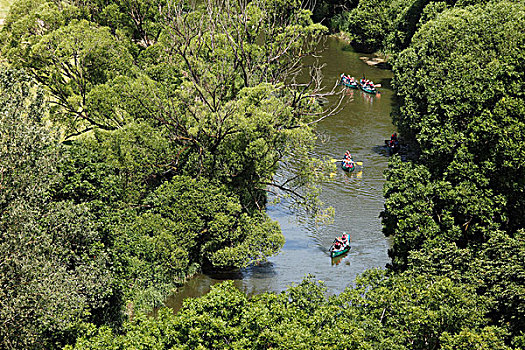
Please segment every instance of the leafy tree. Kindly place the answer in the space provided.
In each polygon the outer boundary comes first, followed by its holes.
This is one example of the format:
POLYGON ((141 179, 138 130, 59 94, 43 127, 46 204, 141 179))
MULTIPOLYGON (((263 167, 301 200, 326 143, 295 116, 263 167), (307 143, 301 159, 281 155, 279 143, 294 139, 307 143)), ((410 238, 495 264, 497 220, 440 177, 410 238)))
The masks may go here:
POLYGON ((138 44, 142 47, 146 47, 156 42, 161 32, 162 27, 161 23, 161 9, 168 7, 167 1, 99 1, 95 0, 93 1, 73 1, 72 3, 90 14, 90 20, 104 26, 111 28, 113 32, 121 31, 134 42, 138 44))
POLYGON ((175 315, 168 310, 161 311, 156 319, 140 317, 126 324, 124 335, 114 335, 105 328, 88 327, 85 336, 80 338, 74 347, 67 348, 83 349, 121 348, 135 344, 158 349, 223 348, 246 349, 265 349, 269 348, 286 349, 329 349, 342 345, 357 349, 400 349, 419 348, 436 349, 446 346, 465 346, 469 340, 478 343, 488 342, 492 348, 508 349, 498 337, 504 334, 504 329, 488 325, 485 316, 488 304, 486 299, 476 295, 473 286, 457 284, 445 277, 417 276, 408 272, 395 276, 376 270, 367 273, 359 278, 354 288, 349 288, 341 295, 327 298, 322 283, 314 281, 311 276, 279 294, 265 293, 249 299, 229 282, 214 286, 210 293, 200 298, 186 300, 180 312, 175 315))
MULTIPOLYGON (((333 15, 330 20, 331 29, 345 32, 351 40, 351 44, 359 51, 368 52, 381 52, 389 57, 393 61, 400 52, 409 47, 413 37, 424 24, 434 19, 448 8, 464 8, 474 5, 485 5, 500 1, 484 0, 391 0, 386 1, 370 0, 360 0, 356 8, 344 9, 343 13, 333 15)), ((520 2, 508 0, 510 2, 520 2)))
POLYGON ((351 43, 357 50, 365 52, 374 52, 380 50, 385 37, 388 24, 386 14, 386 9, 391 1, 377 0, 370 0, 368 1, 360 1, 357 7, 348 12, 348 14, 343 14, 343 20, 344 24, 340 25, 342 30, 349 33, 351 37, 351 43))
MULTIPOLYGON (((422 15, 429 5, 434 3, 429 0, 393 0, 388 7, 386 11, 386 15, 388 26, 383 45, 383 51, 394 53, 399 52, 408 47, 414 34, 415 34, 419 24, 429 16, 422 17, 422 15)), ((433 6, 431 7, 435 9, 437 7, 433 6)), ((440 2, 439 4, 444 4, 440 2)))
POLYGON ((522 86, 523 82, 522 60, 513 53, 523 47, 523 36, 514 24, 523 23, 523 6, 511 3, 495 3, 485 9, 474 8, 470 11, 454 10, 442 15, 439 19, 423 27, 414 40, 414 45, 401 54, 394 68, 396 74, 395 83, 402 101, 400 114, 395 116, 396 122, 406 135, 415 135, 422 152, 421 161, 428 165, 434 177, 444 175, 454 185, 464 183, 468 187, 462 192, 474 190, 477 196, 481 191, 488 194, 481 200, 486 200, 495 193, 502 196, 505 227, 513 231, 523 226, 522 217, 523 204, 520 199, 523 193, 516 185, 521 183, 525 177, 519 164, 524 162, 523 144, 516 139, 523 131, 523 122, 519 116, 523 114, 522 86), (437 84, 441 89, 429 89, 437 84), (506 177, 511 174, 513 181, 506 177), (450 29, 444 32, 445 25, 450 29), (514 130, 511 136, 509 129, 514 130))
MULTIPOLYGON (((519 28, 525 19, 523 4, 503 1, 481 6, 449 9, 421 27, 412 40, 411 46, 398 55, 394 66, 395 84, 402 105, 393 118, 405 135, 413 140, 419 152, 413 163, 403 163, 398 159, 393 160, 387 173, 388 183, 385 187, 386 204, 383 219, 385 234, 394 235, 394 244, 391 253, 394 268, 432 275, 445 275, 462 285, 474 286, 477 294, 488 300, 487 318, 502 328, 494 333, 491 329, 445 338, 449 345, 461 347, 461 342, 471 338, 474 343, 485 337, 488 343, 496 337, 505 337, 505 345, 520 344, 523 312, 517 305, 522 302, 520 268, 515 266, 515 261, 522 259, 523 200, 523 144, 513 137, 523 135, 523 56, 517 53, 523 51, 525 39, 519 28), (517 276, 502 271, 517 271, 517 276)), ((502 347, 503 343, 493 343, 495 347, 502 347)))
MULTIPOLYGON (((458 191, 451 197, 456 203, 456 209, 451 210, 455 219, 461 218, 465 230, 479 219, 485 227, 498 223, 512 230, 522 226, 517 196, 521 196, 521 190, 514 187, 515 182, 524 181, 519 165, 506 157, 511 154, 515 160, 521 159, 522 145, 506 136, 506 128, 515 128, 517 136, 521 133, 522 123, 518 117, 522 108, 519 98, 507 95, 519 94, 519 90, 494 88, 494 81, 500 81, 505 86, 519 86, 523 78, 519 75, 509 74, 515 78, 506 82, 508 73, 506 61, 516 59, 508 57, 509 49, 498 48, 500 44, 520 47, 522 41, 517 34, 513 43, 499 38, 500 31, 493 29, 498 25, 508 25, 502 20, 507 9, 502 5, 497 4, 487 10, 490 15, 479 9, 473 12, 479 19, 479 30, 485 30, 490 27, 490 34, 481 35, 482 39, 494 35, 492 52, 487 45, 477 46, 470 41, 475 35, 462 34, 465 42, 459 37, 453 48, 443 34, 442 30, 445 23, 459 24, 458 20, 442 15, 437 23, 424 27, 417 36, 424 39, 424 33, 428 33, 428 39, 417 40, 412 47, 401 54, 396 67, 396 82, 403 103, 396 121, 407 135, 416 135, 422 155, 420 161, 432 170, 426 177, 433 179, 443 176, 458 191), (471 75, 461 74, 461 78, 475 83, 458 84, 456 68, 470 66, 471 75), (443 89, 429 89, 430 82, 443 81, 443 89), (486 204, 489 203, 477 219, 472 215, 486 204), (514 176, 512 185, 505 177, 508 171, 514 176), (480 84, 474 91, 467 85, 480 84), (445 46, 454 53, 445 55, 445 46), (490 73, 483 70, 493 68, 497 73, 490 73), (437 48, 437 37, 444 46, 437 48), (432 40, 433 44, 429 47, 426 40, 432 40), (505 169, 504 173, 496 172, 497 169, 505 169), (484 66, 479 63, 484 60, 488 61, 484 66), (487 22, 487 16, 494 22, 487 22)), ((470 20, 469 30, 476 31, 475 23, 470 14, 462 10, 455 10, 447 14, 458 13, 470 20)), ((464 27, 456 29, 464 34, 464 27)), ((403 173, 401 164, 399 173, 403 173)))
POLYGON ((56 104, 61 107, 52 115, 56 117, 61 112, 68 116, 69 129, 81 133, 83 127, 96 127, 104 129, 114 129, 125 124, 125 120, 114 118, 108 118, 94 119, 87 107, 95 92, 94 88, 121 74, 126 74, 131 63, 131 55, 126 55, 126 51, 106 28, 99 28, 85 21, 74 22, 42 37, 38 43, 33 45, 27 59, 26 66, 31 68, 38 80, 49 87, 56 100, 56 104))
POLYGON ((172 285, 183 282, 188 273, 195 270, 195 266, 211 266, 218 268, 247 266, 264 260, 278 251, 284 243, 283 237, 276 223, 264 216, 250 216, 242 212, 242 208, 237 198, 218 186, 204 179, 195 180, 177 176, 157 188, 143 203, 144 210, 139 211, 138 215, 132 215, 121 223, 114 240, 115 259, 124 270, 121 273, 125 281, 135 281, 129 285, 135 291, 152 287, 156 285, 172 285))
MULTIPOLYGON (((525 282, 523 278, 523 267, 520 262, 525 255, 524 248, 523 232, 518 232, 513 239, 502 232, 498 232, 475 252, 472 248, 458 248, 455 244, 446 242, 440 243, 430 243, 425 245, 424 249, 410 254, 409 261, 410 269, 416 274, 426 274, 446 276, 450 278, 457 284, 466 284, 476 288, 477 293, 488 298, 490 307, 488 313, 495 324, 508 329, 511 337, 519 337, 523 326, 523 317, 525 313, 522 307, 524 299, 523 286, 525 282)), ((502 339, 510 335, 506 334, 502 339)))
POLYGON ((448 333, 444 333, 440 340, 442 349, 450 350, 454 349, 456 350, 465 349, 465 350, 474 348, 479 349, 502 349, 500 350, 511 349, 502 342, 503 335, 501 331, 492 327, 487 327, 478 332, 474 332, 467 330, 465 330, 456 335, 452 336, 448 333))
POLYGON ((54 348, 68 339, 80 321, 92 320, 89 313, 105 308, 111 295, 112 274, 105 271, 107 264, 107 255, 100 241, 97 225, 88 207, 67 202, 55 202, 51 200, 52 187, 61 177, 56 168, 61 156, 57 133, 44 124, 45 110, 42 91, 34 87, 27 75, 15 70, 2 68, 0 72, 0 159, 1 178, 0 183, 0 229, 2 233, 0 240, 0 346, 9 349, 29 348, 42 349, 54 348))
POLYGON ((2 51, 3 55, 14 57, 18 59, 27 55, 32 46, 36 44, 43 36, 67 24, 71 19, 81 19, 83 14, 78 8, 68 3, 62 3, 60 7, 57 3, 42 0, 20 0, 12 3, 6 16, 2 30, 3 34, 0 41, 3 46, 2 51))
MULTIPOLYGON (((50 91, 57 106, 51 115, 66 127, 70 137, 95 129, 114 130, 134 121, 147 121, 155 126, 167 128, 179 155, 169 163, 174 174, 217 176, 240 192, 243 205, 261 210, 265 204, 265 189, 268 184, 294 195, 302 202, 315 201, 314 191, 306 191, 300 196, 297 188, 319 180, 321 165, 306 156, 314 141, 310 124, 324 117, 312 100, 320 81, 299 85, 296 79, 302 68, 301 59, 316 51, 319 35, 326 29, 310 20, 310 12, 294 1, 284 2, 260 1, 247 4, 210 3, 205 6, 190 7, 185 4, 178 4, 162 10, 162 32, 158 42, 138 54, 126 37, 96 23, 76 19, 85 7, 71 6, 57 16, 60 20, 35 35, 31 26, 40 23, 40 7, 32 11, 31 17, 23 16, 17 7, 7 27, 9 34, 17 28, 19 40, 12 40, 3 47, 12 62, 32 68, 32 72, 50 91), (284 185, 273 183, 272 178, 279 160, 293 159, 302 166, 299 174, 284 185), (137 66, 133 68, 130 51, 138 55, 137 66), (33 45, 24 47, 26 38, 33 45), (147 74, 137 74, 141 69, 147 74)), ((86 4, 97 14, 99 4, 86 4)), ((48 7, 58 11, 52 4, 42 4, 48 7)))
MULTIPOLYGON (((310 13, 293 2, 256 1, 245 5, 226 3, 219 5, 210 2, 205 9, 198 7, 188 12, 183 6, 177 7, 167 14, 165 32, 156 46, 146 49, 144 68, 157 74, 179 63, 176 69, 182 74, 183 83, 175 87, 169 80, 160 82, 143 79, 154 95, 144 103, 158 122, 168 128, 181 151, 175 162, 184 175, 198 174, 217 178, 241 195, 241 203, 251 210, 264 208, 265 202, 265 191, 268 185, 287 190, 289 194, 298 195, 296 188, 312 182, 321 173, 314 169, 320 166, 307 156, 314 140, 310 123, 322 117, 311 102, 308 85, 298 85, 296 78, 302 67, 301 59, 315 52, 317 38, 325 28, 311 22, 310 13), (305 166, 286 185, 274 183, 272 179, 279 162, 292 159, 305 166), (158 64, 165 51, 170 53, 169 58, 158 64), (311 169, 311 176, 305 169, 311 169)), ((309 199, 305 193, 295 197, 304 202, 309 199)))
POLYGON ((413 36, 421 25, 434 18, 436 14, 442 11, 449 6, 450 2, 426 0, 361 0, 356 7, 346 11, 332 20, 332 25, 337 25, 337 29, 347 33, 351 40, 351 44, 359 51, 368 52, 383 52, 395 57, 397 53, 407 48, 413 36))
POLYGON ((453 242, 463 248, 469 246, 475 246, 488 240, 496 230, 501 229, 506 218, 505 213, 505 198, 501 195, 495 195, 491 189, 475 182, 463 181, 457 184, 446 179, 434 179, 426 166, 403 163, 397 160, 392 162, 387 174, 387 183, 384 188, 384 192, 387 199, 385 205, 386 209, 382 214, 385 235, 394 237, 394 244, 389 253, 393 259, 392 263, 395 268, 405 267, 410 251, 420 249, 429 241, 440 241, 453 242))

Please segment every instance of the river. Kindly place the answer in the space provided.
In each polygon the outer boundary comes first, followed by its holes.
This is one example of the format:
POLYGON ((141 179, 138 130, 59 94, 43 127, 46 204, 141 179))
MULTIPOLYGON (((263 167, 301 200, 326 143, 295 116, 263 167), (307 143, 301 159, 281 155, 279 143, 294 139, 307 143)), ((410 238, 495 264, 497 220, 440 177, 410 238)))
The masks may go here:
POLYGON ((390 260, 386 254, 391 242, 382 234, 379 215, 383 207, 384 199, 382 193, 384 181, 383 172, 387 166, 388 159, 384 142, 395 129, 391 122, 392 92, 390 88, 391 72, 367 65, 359 58, 366 55, 350 51, 342 51, 344 43, 334 38, 329 38, 326 43, 327 47, 321 61, 327 64, 323 71, 325 84, 330 88, 343 72, 358 78, 363 76, 382 85, 380 95, 374 96, 358 90, 348 90, 350 100, 343 111, 320 122, 317 130, 322 136, 315 149, 316 155, 340 159, 348 148, 355 159, 364 163, 349 175, 338 168, 333 183, 323 185, 322 201, 336 210, 333 223, 321 227, 305 224, 299 224, 297 218, 287 208, 285 203, 270 206, 267 213, 279 223, 286 240, 283 250, 276 256, 270 258, 268 263, 233 272, 213 275, 197 275, 167 300, 167 305, 177 311, 185 298, 202 296, 210 290, 210 286, 227 279, 232 279, 237 287, 249 295, 267 292, 281 292, 294 283, 299 283, 308 274, 314 275, 317 280, 324 281, 328 294, 338 294, 354 282, 356 276, 371 268, 384 268, 390 260), (340 260, 332 261, 327 251, 336 235, 343 231, 350 232, 352 250, 340 260))

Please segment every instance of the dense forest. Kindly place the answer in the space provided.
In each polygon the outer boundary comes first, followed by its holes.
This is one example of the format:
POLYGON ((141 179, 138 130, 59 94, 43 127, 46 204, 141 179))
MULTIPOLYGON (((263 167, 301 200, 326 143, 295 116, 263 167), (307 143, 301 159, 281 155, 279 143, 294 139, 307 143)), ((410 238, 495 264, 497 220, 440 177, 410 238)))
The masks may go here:
POLYGON ((340 3, 328 0, 311 6, 293 0, 217 1, 191 2, 163 0, 94 1, 14 0, 4 21, 0 42, 0 349, 335 349, 525 349, 525 4, 521 1, 364 0, 340 3), (333 163, 311 157, 316 122, 335 112, 316 103, 321 84, 320 68, 305 58, 317 55, 321 38, 330 31, 344 33, 355 49, 384 54, 392 67, 397 106, 391 117, 411 151, 409 159, 393 156, 386 171, 385 206, 381 214, 385 235, 392 237, 391 263, 386 269, 366 271, 341 295, 327 297, 323 284, 312 276, 278 294, 266 293, 249 298, 228 282, 216 286, 206 296, 186 301, 178 313, 163 308, 155 318, 147 315, 196 271, 244 267, 260 262, 277 253, 285 241, 278 224, 270 219, 265 211, 270 191, 289 197, 295 207, 314 218, 325 215, 318 196, 320 183, 328 180, 333 163), (274 176, 278 168, 294 162, 295 173, 278 181, 274 176))

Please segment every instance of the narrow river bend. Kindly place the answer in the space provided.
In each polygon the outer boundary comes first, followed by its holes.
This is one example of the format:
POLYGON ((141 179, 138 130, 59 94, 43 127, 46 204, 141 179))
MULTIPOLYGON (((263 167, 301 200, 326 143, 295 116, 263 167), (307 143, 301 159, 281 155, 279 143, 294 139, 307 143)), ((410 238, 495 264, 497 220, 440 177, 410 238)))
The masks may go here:
POLYGON ((353 100, 346 105, 343 111, 320 122, 318 130, 323 137, 316 147, 316 155, 341 158, 346 149, 350 150, 356 161, 363 161, 363 166, 350 175, 338 169, 333 183, 323 185, 322 201, 336 210, 333 224, 317 228, 297 223, 293 214, 288 211, 284 203, 268 207, 269 215, 280 223, 286 242, 281 252, 264 265, 247 268, 233 273, 214 275, 197 275, 167 300, 167 305, 178 311, 184 298, 201 296, 209 291, 211 285, 232 278, 236 286, 249 295, 267 292, 281 292, 293 283, 298 283, 308 274, 314 275, 316 279, 324 281, 329 294, 338 294, 354 282, 356 276, 371 268, 383 268, 390 261, 387 254, 389 242, 382 233, 379 215, 383 207, 382 187, 384 183, 383 172, 388 162, 384 141, 395 129, 391 122, 392 94, 390 87, 391 72, 367 65, 360 58, 363 54, 342 50, 344 43, 329 37, 322 59, 326 65, 323 71, 324 83, 330 88, 343 72, 358 78, 363 76, 382 85, 380 96, 373 96, 358 90, 348 90, 353 100), (333 263, 327 251, 335 236, 343 231, 350 232, 352 245, 351 252, 337 263, 333 263))

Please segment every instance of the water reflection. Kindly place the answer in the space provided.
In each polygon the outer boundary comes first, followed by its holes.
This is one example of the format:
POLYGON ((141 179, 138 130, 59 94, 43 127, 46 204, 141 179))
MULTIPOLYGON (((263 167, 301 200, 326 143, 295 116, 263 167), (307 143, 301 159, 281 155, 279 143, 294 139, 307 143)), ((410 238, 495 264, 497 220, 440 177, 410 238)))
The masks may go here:
MULTIPOLYGON (((337 257, 331 258, 331 266, 338 265, 347 257, 349 253, 346 253, 337 257)), ((347 260, 346 263, 349 264, 350 264, 350 260, 347 260)))

